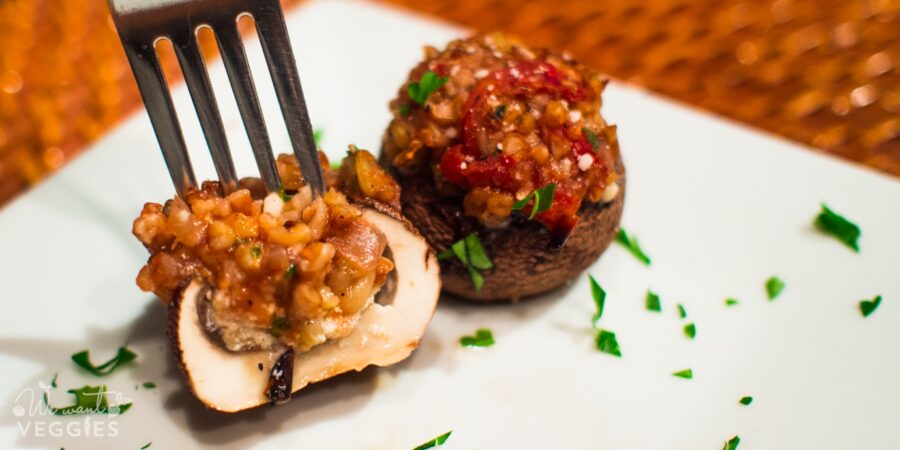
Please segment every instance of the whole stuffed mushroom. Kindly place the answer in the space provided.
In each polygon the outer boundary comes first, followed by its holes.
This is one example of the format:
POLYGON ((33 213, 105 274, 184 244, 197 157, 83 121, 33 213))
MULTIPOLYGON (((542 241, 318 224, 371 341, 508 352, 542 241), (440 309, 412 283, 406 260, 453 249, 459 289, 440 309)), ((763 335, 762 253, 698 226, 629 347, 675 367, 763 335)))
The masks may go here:
POLYGON ((615 130, 600 114, 601 94, 608 79, 565 56, 545 50, 532 50, 515 39, 497 32, 453 41, 443 51, 426 46, 425 59, 411 71, 397 98, 390 103, 393 118, 385 133, 380 163, 390 169, 402 187, 401 202, 405 215, 440 254, 444 291, 467 299, 483 301, 513 300, 549 291, 569 281, 597 259, 616 235, 624 203, 625 174, 615 130))

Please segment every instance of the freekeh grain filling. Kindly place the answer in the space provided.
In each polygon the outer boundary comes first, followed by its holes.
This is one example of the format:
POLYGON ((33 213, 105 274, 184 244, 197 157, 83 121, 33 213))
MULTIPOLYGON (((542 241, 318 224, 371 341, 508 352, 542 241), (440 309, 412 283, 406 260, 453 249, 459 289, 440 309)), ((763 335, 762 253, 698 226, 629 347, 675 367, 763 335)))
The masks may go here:
POLYGON ((399 204, 399 188, 394 180, 382 171, 369 153, 352 148, 339 171, 331 170, 325 155, 320 156, 329 188, 321 198, 313 198, 311 189, 304 184, 295 157, 280 155, 276 164, 285 190, 264 195, 258 179, 243 179, 239 189, 223 197, 218 182, 206 182, 199 188, 161 204, 147 203, 133 225, 133 232, 152 255, 137 277, 137 283, 142 290, 155 293, 166 303, 171 302, 175 292, 188 279, 199 278, 214 288, 206 310, 212 326, 226 349, 233 351, 268 349, 286 345, 303 352, 316 345, 349 335, 393 268, 393 262, 385 256, 386 236, 362 217, 362 208, 347 198, 371 197, 384 204, 399 204))

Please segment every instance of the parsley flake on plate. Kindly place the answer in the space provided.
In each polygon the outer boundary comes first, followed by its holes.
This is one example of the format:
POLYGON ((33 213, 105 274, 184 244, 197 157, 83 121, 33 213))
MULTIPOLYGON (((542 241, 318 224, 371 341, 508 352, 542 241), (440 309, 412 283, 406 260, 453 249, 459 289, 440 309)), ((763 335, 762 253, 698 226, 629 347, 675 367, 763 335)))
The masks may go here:
POLYGON ((687 379, 691 379, 693 378, 693 374, 692 369, 688 368, 683 370, 672 373, 672 375, 681 378, 687 379))
POLYGON ((751 404, 753 400, 753 397, 749 396, 743 396, 739 401, 739 403, 746 406, 751 404))
POLYGON ((867 317, 875 311, 881 303, 882 297, 880 294, 871 300, 862 300, 859 302, 859 306, 861 313, 864 317, 867 317))
POLYGON ((740 442, 740 438, 737 436, 733 436, 730 440, 726 442, 723 448, 723 450, 737 450, 738 446, 740 442))
POLYGON ((599 351, 613 355, 620 358, 622 356, 619 344, 615 334, 616 333, 598 328, 595 343, 596 347, 599 351))
POLYGON ((140 450, 145 450, 151 446, 152 445, 152 441, 149 442, 143 446, 142 446, 140 450))
POLYGON ((660 312, 662 308, 661 307, 661 302, 659 296, 655 293, 649 290, 648 289, 645 300, 645 305, 647 310, 652 311, 660 312))
POLYGON ((551 207, 553 201, 556 188, 556 183, 549 183, 549 184, 532 192, 522 199, 516 202, 512 206, 512 210, 521 210, 534 200, 528 219, 533 219, 536 215, 546 211, 551 207))
POLYGON ((626 247, 631 254, 645 265, 649 266, 651 263, 649 256, 642 250, 636 237, 634 236, 629 236, 627 232, 622 228, 620 228, 616 237, 616 242, 626 247))
POLYGON ((482 328, 477 330, 474 336, 462 336, 459 341, 461 346, 466 347, 478 347, 483 348, 492 346, 495 342, 491 330, 482 328))
POLYGON ((447 82, 450 78, 440 76, 431 71, 428 71, 423 74, 418 82, 413 82, 408 85, 407 90, 410 98, 419 105, 424 105, 427 99, 432 93, 436 91, 447 82))
POLYGON ((694 323, 690 323, 686 325, 685 325, 683 329, 685 335, 690 339, 694 339, 696 335, 696 327, 694 323))
POLYGON ((677 306, 679 314, 679 317, 683 319, 687 317, 687 313, 685 308, 682 304, 678 303, 677 306))
POLYGON ((596 280, 589 274, 589 280, 592 297, 596 307, 596 312, 592 318, 592 325, 596 328, 597 324, 602 316, 605 303, 606 293, 596 280))
POLYGON ((50 383, 51 387, 55 388, 59 385, 57 384, 58 378, 58 373, 55 373, 50 383))
POLYGON ((821 206, 822 210, 815 219, 814 224, 817 229, 836 238, 858 253, 859 252, 858 239, 861 234, 860 228, 855 224, 829 208, 823 203, 821 206))
POLYGON ((726 298, 725 301, 725 305, 731 307, 729 306, 734 306, 740 303, 739 302, 737 299, 733 298, 726 298))
POLYGON ((102 364, 95 366, 90 360, 89 350, 85 350, 72 355, 71 358, 77 365, 92 374, 99 377, 107 375, 111 373, 117 368, 136 359, 137 355, 125 346, 121 346, 117 351, 116 356, 102 364))
POLYGON ((152 389, 156 388, 156 384, 153 382, 147 381, 149 382, 143 382, 142 384, 143 388, 148 389, 152 389))
POLYGON ((776 276, 771 276, 766 282, 765 286, 767 294, 769 300, 773 300, 780 295, 785 286, 784 282, 776 276))
POLYGON ((413 450, 425 450, 437 447, 443 445, 447 441, 453 431, 451 430, 428 441, 414 448, 413 450))
POLYGON ((583 126, 582 131, 585 135, 593 150, 598 150, 601 145, 600 141, 597 135, 591 130, 583 126))
POLYGON ((86 385, 78 389, 71 389, 67 391, 75 396, 75 404, 68 406, 59 408, 51 406, 46 391, 42 397, 50 413, 60 416, 71 415, 94 414, 112 414, 116 415, 125 413, 133 405, 131 402, 117 405, 109 405, 106 395, 107 389, 105 385, 95 386, 90 386, 86 385))
POLYGON ((480 290, 484 282, 483 276, 480 271, 489 269, 493 267, 492 263, 478 236, 474 232, 451 245, 451 247, 438 255, 438 260, 443 260, 455 257, 466 266, 469 272, 473 285, 477 291, 480 290))
POLYGON ((313 133, 313 136, 316 147, 320 147, 321 146, 321 142, 324 136, 324 129, 320 128, 316 128, 313 133))

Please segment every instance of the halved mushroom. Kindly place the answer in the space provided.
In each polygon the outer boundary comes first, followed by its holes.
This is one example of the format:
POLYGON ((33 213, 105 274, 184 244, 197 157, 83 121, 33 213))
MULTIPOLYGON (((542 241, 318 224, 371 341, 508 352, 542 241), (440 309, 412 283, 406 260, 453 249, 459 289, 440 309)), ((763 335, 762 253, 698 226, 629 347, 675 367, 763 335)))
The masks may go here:
POLYGON ((278 351, 231 352, 222 347, 210 333, 201 318, 202 304, 211 298, 212 290, 196 278, 175 295, 169 307, 169 334, 172 346, 193 394, 209 408, 223 412, 233 413, 265 404, 286 401, 290 395, 308 385, 352 370, 359 371, 370 365, 389 366, 407 358, 417 346, 434 311, 441 287, 438 264, 435 255, 421 236, 403 220, 366 208, 363 214, 366 220, 378 227, 387 237, 387 254, 391 255, 395 268, 393 280, 389 279, 368 308, 364 311, 352 333, 344 338, 319 345, 305 352, 295 353, 286 347, 278 351))

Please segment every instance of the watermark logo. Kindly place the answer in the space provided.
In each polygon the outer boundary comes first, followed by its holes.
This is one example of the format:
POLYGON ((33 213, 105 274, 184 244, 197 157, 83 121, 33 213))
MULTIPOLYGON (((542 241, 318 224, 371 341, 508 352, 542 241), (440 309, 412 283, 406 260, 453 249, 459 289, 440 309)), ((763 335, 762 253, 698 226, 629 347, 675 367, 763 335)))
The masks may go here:
POLYGON ((29 387, 22 390, 16 397, 11 410, 22 437, 115 437, 119 434, 117 418, 131 406, 131 400, 120 392, 107 390, 105 386, 87 386, 66 391, 75 396, 75 404, 62 407, 54 406, 52 392, 59 392, 40 380, 37 389, 29 387))

